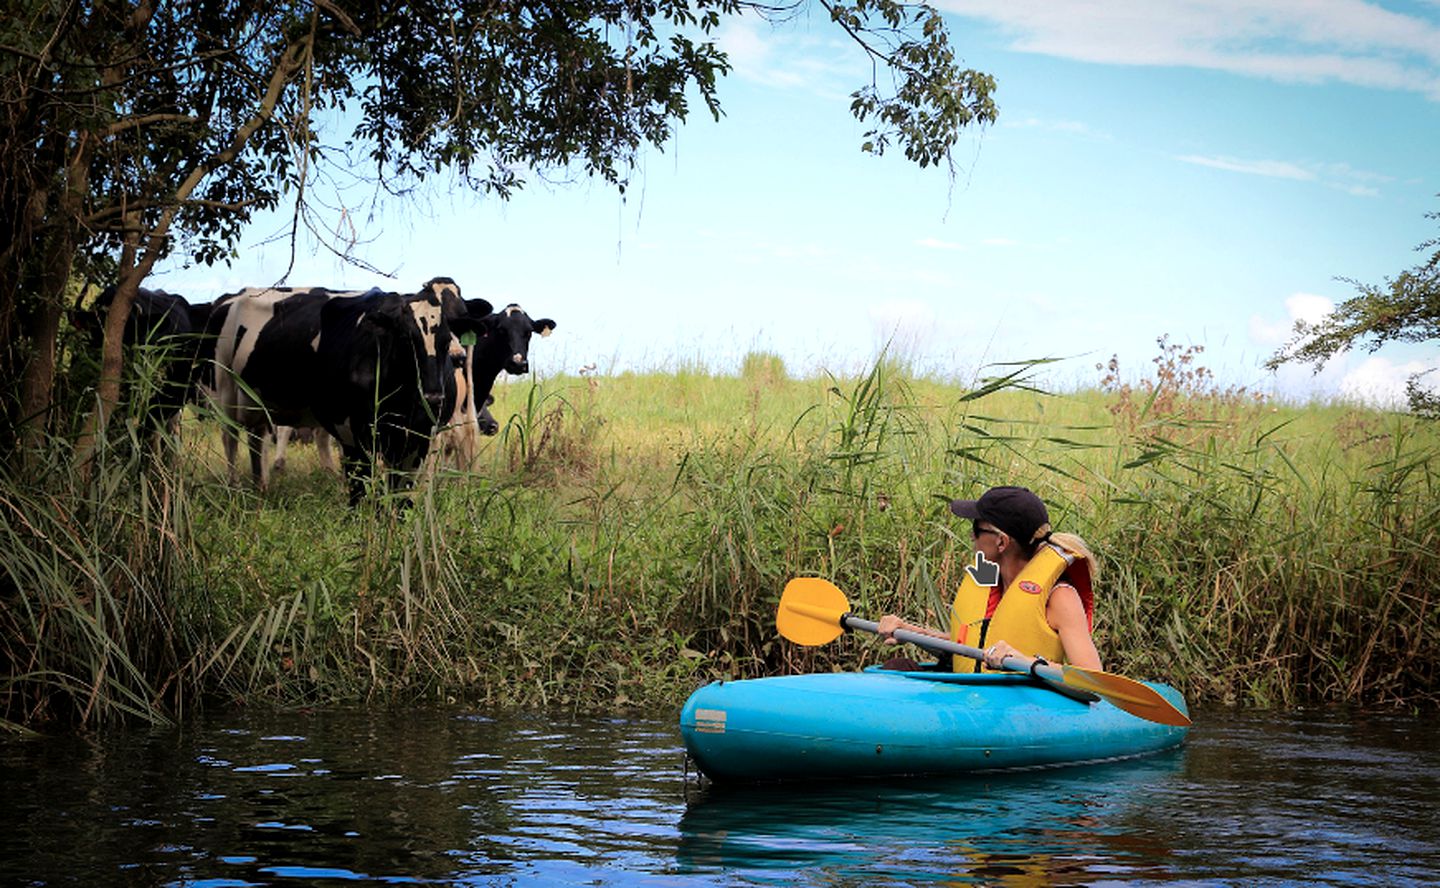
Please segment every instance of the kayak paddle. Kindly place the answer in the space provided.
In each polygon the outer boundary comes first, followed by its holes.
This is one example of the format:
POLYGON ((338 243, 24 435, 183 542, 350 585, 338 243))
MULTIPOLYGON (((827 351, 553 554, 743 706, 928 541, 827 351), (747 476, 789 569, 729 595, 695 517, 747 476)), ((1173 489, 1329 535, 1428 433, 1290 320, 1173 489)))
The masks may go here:
MULTIPOLYGON (((776 617, 777 630, 788 640, 806 646, 824 645, 836 639, 847 630, 878 631, 878 623, 851 616, 847 598, 839 588, 825 579, 810 577, 790 579, 783 591, 776 617)), ((1165 725, 1187 727, 1191 725, 1189 717, 1149 686, 1135 680, 1097 670, 1068 665, 1047 663, 1031 667, 1020 662, 1018 657, 1008 656, 1000 665, 1010 671, 1030 674, 1067 687, 1096 694, 1118 708, 1143 719, 1165 725)), ((951 641, 900 629, 893 634, 896 639, 937 653, 952 654, 984 661, 982 650, 951 641)))

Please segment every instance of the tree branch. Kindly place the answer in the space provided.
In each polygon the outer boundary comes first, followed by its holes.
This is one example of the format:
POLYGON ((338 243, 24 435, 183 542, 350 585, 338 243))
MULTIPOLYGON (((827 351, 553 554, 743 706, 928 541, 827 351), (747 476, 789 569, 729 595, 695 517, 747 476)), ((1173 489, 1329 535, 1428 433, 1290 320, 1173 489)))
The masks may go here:
POLYGON ((199 124, 200 120, 192 115, 156 113, 122 120, 112 123, 102 134, 107 137, 116 135, 127 130, 154 123, 169 122, 199 124))
POLYGON ((315 0, 315 8, 323 10, 329 15, 338 21, 345 30, 354 36, 358 37, 362 36, 362 31, 348 15, 337 7, 331 0, 315 0))
POLYGON ((228 202, 194 198, 172 201, 133 199, 127 200, 123 206, 110 206, 86 215, 83 219, 85 226, 94 230, 118 232, 129 230, 124 226, 112 227, 111 222, 118 217, 122 217, 133 212, 141 212, 162 207, 172 207, 177 210, 192 207, 200 207, 223 211, 238 210, 257 205, 260 198, 252 198, 236 202, 228 202))

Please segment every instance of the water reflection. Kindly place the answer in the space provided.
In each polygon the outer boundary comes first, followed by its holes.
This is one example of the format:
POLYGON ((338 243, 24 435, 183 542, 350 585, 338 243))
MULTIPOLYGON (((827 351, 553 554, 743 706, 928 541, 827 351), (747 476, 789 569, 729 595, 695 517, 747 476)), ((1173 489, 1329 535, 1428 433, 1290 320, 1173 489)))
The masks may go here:
POLYGON ((1243 885, 1338 884, 1428 885, 1440 869, 1440 826, 1432 805, 1440 785, 1440 752, 1433 741, 1437 719, 1335 714, 1290 715, 1202 712, 1186 746, 1161 755, 1103 766, 947 780, 867 781, 797 787, 698 790, 683 779, 678 731, 672 713, 649 719, 586 719, 542 713, 488 717, 471 712, 241 714, 200 721, 176 730, 0 742, 0 885, 311 885, 416 883, 454 885, 767 885, 974 884, 1019 886, 1132 884, 1243 885))
POLYGON ((653 861, 653 835, 673 838, 681 787, 677 734, 669 723, 515 717, 497 721, 472 714, 422 713, 336 713, 236 716, 178 731, 118 735, 96 744, 79 737, 0 745, 0 772, 16 805, 0 815, 0 884, 17 876, 30 884, 305 884, 335 880, 381 884, 411 881, 503 884, 533 877, 561 883, 591 867, 626 869, 634 858, 653 861))
POLYGON ((1176 750, 1144 759, 1081 769, 991 775, 981 778, 810 785, 802 789, 773 787, 730 789, 712 787, 692 801, 681 820, 678 858, 684 865, 747 872, 764 882, 805 883, 807 871, 820 866, 830 875, 866 881, 934 881, 1018 885, 1074 884, 1102 874, 1111 879, 1159 878, 1172 851, 1163 836, 1133 831, 1122 825, 1142 817, 1151 794, 1184 779, 1184 752, 1176 750))
POLYGON ((1433 808, 1440 781, 1440 750, 1432 740, 1437 720, 1389 716, 1205 712, 1185 748, 1153 757, 1097 767, 940 781, 839 784, 799 788, 712 789, 695 798, 682 817, 678 859, 689 867, 735 873, 754 883, 969 884, 1026 886, 1112 884, 1292 885, 1333 884, 1433 885, 1440 870, 1440 821, 1433 808))

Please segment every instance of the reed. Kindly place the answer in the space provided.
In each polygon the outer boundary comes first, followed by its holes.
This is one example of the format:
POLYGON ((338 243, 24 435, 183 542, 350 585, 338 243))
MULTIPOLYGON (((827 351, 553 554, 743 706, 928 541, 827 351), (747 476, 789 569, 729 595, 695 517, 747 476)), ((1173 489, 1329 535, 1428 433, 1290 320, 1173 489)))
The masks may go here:
POLYGON ((183 628, 176 620, 175 601, 189 584, 195 559, 185 550, 190 537, 186 481, 155 458, 155 445, 140 425, 121 422, 120 433, 94 455, 105 471, 78 470, 63 441, 29 456, 22 468, 0 474, 0 659, 0 724, 11 729, 54 718, 85 725, 135 718, 162 721, 187 706, 192 685, 177 681, 184 655, 183 628))
POLYGON ((1115 375, 1093 390, 1051 396, 1038 390, 1039 361, 1007 366, 967 385, 912 376, 902 363, 882 360, 859 378, 792 378, 772 356, 755 356, 737 379, 689 367, 682 372, 532 380, 500 387, 493 412, 505 424, 475 472, 440 471, 414 493, 412 509, 345 508, 342 485, 299 453, 267 494, 227 486, 213 422, 189 416, 179 452, 156 462, 136 442, 113 449, 87 486, 58 445, 40 471, 0 478, 0 595, 5 643, 0 716, 11 725, 170 717, 206 700, 285 706, 347 701, 465 700, 493 705, 674 706, 702 680, 864 665, 889 653, 871 640, 848 638, 821 650, 799 649, 775 637, 773 611, 786 578, 813 573, 835 579, 861 614, 902 613, 939 624, 970 555, 970 541, 944 504, 997 483, 1026 483, 1048 500, 1056 527, 1084 535, 1103 562, 1095 636, 1110 670, 1175 682, 1193 700, 1272 706, 1324 703, 1433 706, 1440 625, 1431 598, 1439 586, 1440 430, 1412 417, 1339 404, 1285 405, 1215 388, 1194 357, 1163 343, 1152 375, 1126 389, 1115 375))

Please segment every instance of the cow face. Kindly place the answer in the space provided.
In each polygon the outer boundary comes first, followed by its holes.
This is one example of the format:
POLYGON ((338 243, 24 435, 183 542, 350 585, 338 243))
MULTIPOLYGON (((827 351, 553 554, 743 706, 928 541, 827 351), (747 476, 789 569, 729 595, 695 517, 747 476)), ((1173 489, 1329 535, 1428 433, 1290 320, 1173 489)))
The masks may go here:
POLYGON ((528 348, 532 334, 538 333, 542 336, 548 336, 557 325, 550 319, 533 320, 518 304, 510 304, 503 310, 486 318, 486 336, 495 338, 497 343, 490 348, 498 349, 503 348, 505 371, 513 375, 522 375, 528 372, 528 348))
MULTIPOLYGON (((183 297, 160 290, 141 288, 137 289, 124 330, 124 345, 163 342, 169 337, 184 336, 204 329, 195 327, 191 315, 191 307, 183 297)), ((118 285, 110 285, 101 293, 90 310, 77 311, 71 318, 74 325, 85 332, 96 350, 101 347, 105 320, 118 289, 118 285)))
POLYGON ((392 297, 367 315, 370 322, 388 332, 397 346, 404 342, 413 356, 420 389, 429 408, 438 411, 445 399, 446 376, 452 371, 452 333, 445 319, 440 299, 432 293, 424 292, 408 296, 392 297))
POLYGON ((423 369, 421 375, 423 392, 426 402, 433 408, 438 409, 445 399, 445 375, 451 368, 451 333, 445 322, 441 299, 432 293, 424 293, 406 301, 406 308, 410 316, 411 337, 417 360, 423 369))

